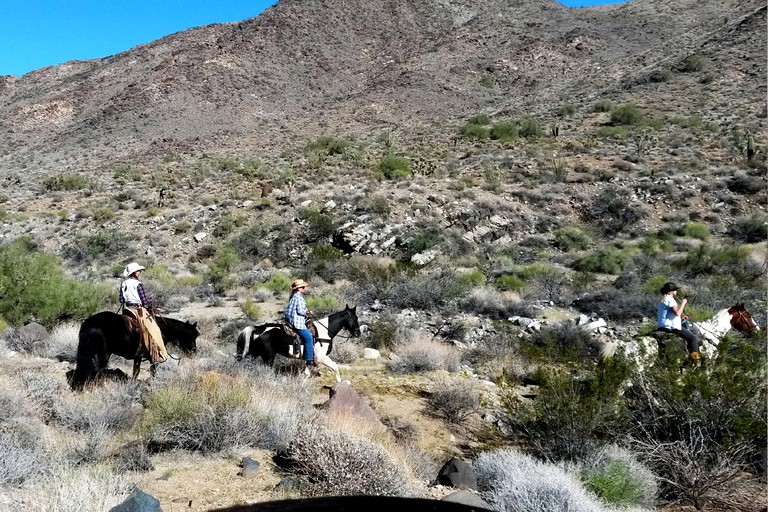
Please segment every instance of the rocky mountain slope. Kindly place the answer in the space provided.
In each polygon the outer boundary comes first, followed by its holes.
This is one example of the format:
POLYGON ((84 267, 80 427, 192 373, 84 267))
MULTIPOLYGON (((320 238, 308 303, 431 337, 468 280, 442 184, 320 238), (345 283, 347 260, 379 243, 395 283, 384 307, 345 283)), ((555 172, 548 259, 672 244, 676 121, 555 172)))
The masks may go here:
POLYGON ((283 1, 254 19, 184 31, 104 59, 71 62, 0 80, 0 173, 43 174, 101 169, 119 161, 148 162, 171 153, 191 154, 202 151, 233 155, 272 155, 323 133, 364 133, 391 127, 438 132, 478 111, 548 114, 562 98, 580 104, 602 97, 629 100, 640 97, 659 110, 669 108, 669 98, 644 84, 649 74, 660 67, 673 68, 686 56, 700 52, 710 59, 717 74, 708 85, 686 84, 687 94, 669 91, 678 104, 727 119, 744 119, 764 111, 765 43, 765 5, 757 1, 636 0, 623 4, 584 9, 569 9, 552 0, 475 2, 438 0, 414 2, 312 1, 283 1))

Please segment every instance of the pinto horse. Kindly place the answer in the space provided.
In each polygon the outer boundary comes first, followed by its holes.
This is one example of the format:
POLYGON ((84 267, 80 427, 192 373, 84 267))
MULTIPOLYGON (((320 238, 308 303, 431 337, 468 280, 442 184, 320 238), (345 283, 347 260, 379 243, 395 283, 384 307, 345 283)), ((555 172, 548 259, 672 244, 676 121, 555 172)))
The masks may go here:
MULTIPOLYGON (((299 350, 295 350, 293 336, 284 330, 282 324, 274 323, 269 323, 259 326, 249 326, 242 330, 237 339, 237 359, 241 359, 245 355, 256 358, 260 357, 267 365, 273 365, 277 354, 288 358, 301 359, 303 355, 303 344, 299 350)), ((314 322, 318 334, 315 340, 314 349, 318 363, 322 364, 335 372, 336 381, 341 382, 338 365, 328 357, 332 349, 332 340, 342 329, 346 329, 354 337, 360 336, 360 329, 356 312, 356 308, 351 308, 347 305, 344 310, 332 314, 314 322)))
MULTIPOLYGON (((105 311, 91 316, 84 321, 80 327, 75 369, 67 372, 67 379, 72 389, 77 390, 81 389, 89 382, 96 380, 101 376, 116 375, 125 379, 125 374, 119 370, 108 370, 107 365, 112 354, 118 355, 126 359, 133 359, 133 380, 138 377, 142 360, 149 360, 149 354, 140 349, 140 334, 130 329, 125 317, 121 314, 105 311)), ((156 316, 155 319, 166 344, 173 344, 186 353, 195 353, 197 348, 196 341, 199 333, 195 324, 166 317, 156 316)), ((150 375, 155 376, 157 362, 150 365, 150 375)))

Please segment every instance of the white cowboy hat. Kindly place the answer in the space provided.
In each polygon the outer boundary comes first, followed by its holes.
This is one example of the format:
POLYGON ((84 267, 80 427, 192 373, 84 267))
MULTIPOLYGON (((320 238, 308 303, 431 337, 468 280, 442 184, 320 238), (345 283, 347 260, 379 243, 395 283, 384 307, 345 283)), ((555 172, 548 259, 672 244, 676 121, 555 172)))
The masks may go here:
POLYGON ((130 262, 125 268, 123 272, 123 277, 127 277, 133 274, 138 271, 143 270, 145 270, 145 267, 135 262, 130 262))

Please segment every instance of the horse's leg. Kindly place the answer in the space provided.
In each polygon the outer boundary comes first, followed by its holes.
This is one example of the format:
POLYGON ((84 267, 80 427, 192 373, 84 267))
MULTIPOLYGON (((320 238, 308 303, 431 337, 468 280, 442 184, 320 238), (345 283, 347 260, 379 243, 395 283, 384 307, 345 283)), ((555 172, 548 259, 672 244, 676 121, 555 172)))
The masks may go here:
POLYGON ((335 374, 336 382, 341 382, 340 374, 338 366, 326 353, 326 349, 319 342, 315 347, 315 354, 317 358, 318 363, 323 365, 331 369, 335 374))
POLYGON ((157 368, 158 364, 157 362, 151 362, 150 365, 150 374, 151 378, 157 377, 156 376, 157 368))
POLYGON ((135 380, 138 378, 140 372, 140 368, 142 360, 142 358, 140 357, 135 357, 134 359, 133 370, 132 379, 135 380))

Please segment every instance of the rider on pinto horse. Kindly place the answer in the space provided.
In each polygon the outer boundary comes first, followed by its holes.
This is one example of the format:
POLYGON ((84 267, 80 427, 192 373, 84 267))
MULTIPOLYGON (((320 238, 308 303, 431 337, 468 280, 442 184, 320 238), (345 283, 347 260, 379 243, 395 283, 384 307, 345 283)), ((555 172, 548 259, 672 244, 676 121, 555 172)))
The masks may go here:
POLYGON ((317 367, 317 362, 314 356, 314 339, 312 333, 307 327, 307 315, 312 313, 307 308, 306 302, 303 296, 310 284, 302 279, 296 279, 291 285, 292 294, 289 302, 284 314, 284 319, 291 327, 296 332, 300 335, 304 343, 304 357, 307 367, 317 367))

